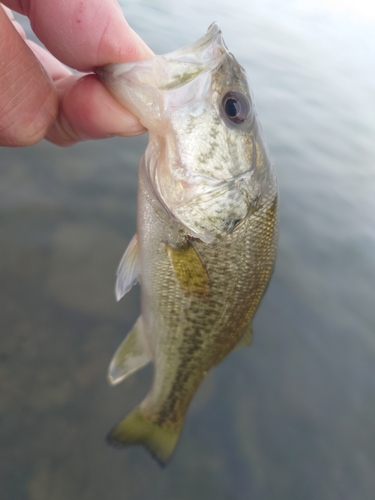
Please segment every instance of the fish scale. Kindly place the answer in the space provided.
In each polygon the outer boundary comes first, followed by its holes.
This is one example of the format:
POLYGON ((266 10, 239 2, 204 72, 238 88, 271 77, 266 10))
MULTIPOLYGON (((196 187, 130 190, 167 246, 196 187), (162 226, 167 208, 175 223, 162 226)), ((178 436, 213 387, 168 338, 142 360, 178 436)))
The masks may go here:
MULTIPOLYGON (((276 192, 272 192, 260 209, 240 226, 237 231, 228 236, 232 239, 229 246, 224 240, 209 246, 196 240, 196 247, 206 265, 211 282, 211 295, 208 301, 191 300, 187 312, 184 307, 185 297, 174 277, 174 272, 170 261, 160 242, 163 237, 164 225, 147 201, 147 189, 139 199, 139 224, 153 227, 152 235, 146 233, 143 248, 141 265, 148 277, 151 288, 141 298, 148 304, 144 314, 145 324, 153 348, 155 363, 154 383, 150 394, 143 404, 155 422, 166 421, 167 414, 169 424, 179 421, 184 415, 191 399, 208 370, 223 359, 235 346, 241 338, 262 297, 273 269, 277 235, 275 230, 277 202, 276 192), (198 338, 200 345, 192 360, 189 345, 196 345, 198 338), (149 311, 157 311, 159 320, 155 324, 154 315, 148 320, 149 311), (182 399, 184 403, 177 412, 171 409, 182 399), (189 360, 195 365, 195 370, 188 366, 189 360), (182 385, 181 376, 189 377, 182 385), (202 344, 200 338, 206 339, 202 344)), ((180 229, 176 223, 178 234, 180 229)))

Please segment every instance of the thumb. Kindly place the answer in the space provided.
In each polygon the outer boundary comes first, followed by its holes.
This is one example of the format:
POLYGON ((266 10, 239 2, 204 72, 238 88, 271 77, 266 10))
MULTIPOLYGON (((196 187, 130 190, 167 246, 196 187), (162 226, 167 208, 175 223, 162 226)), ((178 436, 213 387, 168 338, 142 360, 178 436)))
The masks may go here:
POLYGON ((36 143, 43 138, 51 124, 55 121, 58 107, 58 99, 52 82, 48 77, 37 59, 18 33, 2 7, 0 5, 0 45, 2 49, 0 53, 0 146, 25 146, 36 143))

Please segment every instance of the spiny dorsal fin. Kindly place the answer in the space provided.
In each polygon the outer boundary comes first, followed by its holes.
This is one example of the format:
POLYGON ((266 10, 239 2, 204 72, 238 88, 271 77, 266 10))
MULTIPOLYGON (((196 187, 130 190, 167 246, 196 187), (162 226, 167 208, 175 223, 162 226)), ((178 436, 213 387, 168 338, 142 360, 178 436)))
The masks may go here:
POLYGON ((119 383, 127 377, 147 364, 151 361, 151 359, 147 351, 147 346, 142 329, 142 322, 140 317, 124 340, 120 345, 114 355, 110 363, 108 370, 108 379, 111 385, 115 385, 119 383))
POLYGON ((209 297, 210 289, 210 283, 208 274, 205 266, 195 249, 189 240, 187 240, 185 245, 180 248, 174 248, 168 245, 167 244, 167 249, 172 265, 176 279, 179 285, 184 292, 186 296, 202 299, 206 299, 209 297))
POLYGON ((250 324, 245 331, 243 335, 236 345, 235 346, 233 350, 237 350, 250 345, 252 341, 252 327, 251 322, 250 324))
POLYGON ((117 276, 115 288, 115 292, 116 300, 118 301, 139 281, 139 246, 137 234, 135 234, 129 244, 120 262, 117 272, 117 276))

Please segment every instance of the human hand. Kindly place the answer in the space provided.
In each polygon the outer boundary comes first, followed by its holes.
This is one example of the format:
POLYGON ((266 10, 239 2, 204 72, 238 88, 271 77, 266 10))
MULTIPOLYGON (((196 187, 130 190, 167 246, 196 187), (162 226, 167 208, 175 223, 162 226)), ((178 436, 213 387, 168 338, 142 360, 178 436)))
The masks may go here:
POLYGON ((44 138, 58 145, 69 145, 81 140, 102 138, 114 135, 130 136, 140 134, 145 130, 137 118, 118 103, 98 80, 95 74, 73 74, 64 64, 81 72, 91 72, 98 66, 113 63, 132 61, 153 57, 153 53, 134 31, 128 25, 116 0, 13 0, 2 0, 6 6, 29 17, 33 31, 50 52, 27 40, 24 32, 20 25, 14 21, 11 11, 0 6, 0 146, 25 146, 34 144, 44 138))

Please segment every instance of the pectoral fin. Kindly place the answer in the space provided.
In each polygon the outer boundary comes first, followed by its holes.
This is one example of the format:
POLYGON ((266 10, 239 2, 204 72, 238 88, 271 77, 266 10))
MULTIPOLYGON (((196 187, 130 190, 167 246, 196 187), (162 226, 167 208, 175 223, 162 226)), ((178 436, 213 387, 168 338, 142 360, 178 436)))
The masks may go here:
POLYGON ((116 300, 118 301, 131 289, 133 285, 137 283, 139 279, 139 246, 137 234, 135 234, 128 246, 120 262, 117 272, 117 276, 115 288, 115 292, 116 300))
POLYGON ((119 383, 127 377, 147 364, 151 361, 150 357, 147 351, 146 341, 143 336, 141 318, 139 318, 125 339, 120 345, 112 359, 108 369, 108 379, 111 385, 115 385, 119 383))
POLYGON ((251 322, 250 324, 245 331, 243 335, 236 345, 235 346, 233 350, 237 350, 250 345, 252 341, 252 327, 251 322))
POLYGON ((171 261, 175 277, 179 285, 184 292, 186 296, 195 298, 206 299, 209 297, 210 289, 210 283, 208 274, 205 266, 200 257, 191 243, 188 240, 182 248, 174 248, 168 245, 167 246, 168 255, 171 261))

